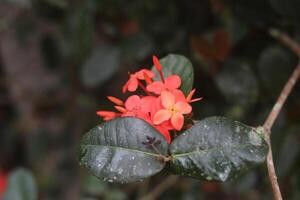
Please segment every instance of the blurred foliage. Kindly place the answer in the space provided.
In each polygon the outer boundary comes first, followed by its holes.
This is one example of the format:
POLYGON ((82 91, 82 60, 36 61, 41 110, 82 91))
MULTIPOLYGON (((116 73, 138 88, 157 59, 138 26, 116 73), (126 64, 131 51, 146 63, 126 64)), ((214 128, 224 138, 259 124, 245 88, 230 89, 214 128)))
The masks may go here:
MULTIPOLYGON (((81 1, 59 0, 2 0, 0 6, 0 169, 14 175, 14 168, 25 167, 33 172, 37 185, 39 199, 136 199, 142 196, 164 180, 168 174, 161 173, 141 183, 124 185, 107 184, 90 177, 85 170, 79 168, 76 158, 76 148, 82 134, 101 121, 95 114, 95 110, 104 109, 110 104, 106 101, 106 95, 121 96, 121 87, 125 83, 128 73, 143 67, 151 68, 151 56, 155 54, 161 57, 171 53, 184 55, 191 60, 194 67, 196 94, 205 98, 200 103, 194 104, 195 116, 200 119, 212 115, 222 115, 255 126, 262 124, 284 83, 296 64, 296 57, 288 50, 268 35, 268 30, 275 27, 284 31, 299 41, 300 4, 298 0, 186 0, 182 1, 134 0, 130 1, 114 0, 89 0, 81 1)), ((299 126, 300 122, 300 87, 298 83, 274 127, 272 135, 275 163, 284 199, 300 199, 300 152, 298 147, 300 142, 299 126)), ((266 168, 262 166, 238 179, 225 184, 182 178, 162 194, 160 199, 271 199, 271 194, 266 168)), ((22 187, 22 183, 14 188, 22 187)))
POLYGON ((8 179, 8 186, 3 198, 5 200, 10 200, 14 199, 19 200, 36 200, 37 198, 37 187, 34 179, 32 173, 24 169, 17 169, 10 173, 11 174, 8 179))

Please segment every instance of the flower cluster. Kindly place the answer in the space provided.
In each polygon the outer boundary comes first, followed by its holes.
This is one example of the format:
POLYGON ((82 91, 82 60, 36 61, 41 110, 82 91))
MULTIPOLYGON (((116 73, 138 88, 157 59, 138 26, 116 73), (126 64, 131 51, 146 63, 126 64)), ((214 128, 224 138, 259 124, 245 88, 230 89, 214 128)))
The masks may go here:
POLYGON ((115 97, 108 96, 108 99, 116 105, 114 107, 118 112, 108 111, 98 111, 97 115, 101 116, 106 121, 110 120, 117 117, 121 117, 130 116, 140 118, 146 121, 159 131, 166 139, 169 144, 171 141, 171 137, 170 132, 180 131, 184 128, 185 116, 191 115, 192 109, 190 103, 201 100, 201 98, 192 99, 195 89, 192 90, 186 97, 180 89, 181 83, 181 78, 177 75, 173 75, 166 77, 164 77, 161 64, 156 56, 153 56, 153 62, 156 69, 159 73, 161 81, 154 81, 155 74, 151 71, 146 69, 143 69, 135 73, 130 75, 129 79, 123 87, 122 89, 123 93, 130 92, 134 92, 140 87, 147 95, 130 95, 125 102, 115 97))

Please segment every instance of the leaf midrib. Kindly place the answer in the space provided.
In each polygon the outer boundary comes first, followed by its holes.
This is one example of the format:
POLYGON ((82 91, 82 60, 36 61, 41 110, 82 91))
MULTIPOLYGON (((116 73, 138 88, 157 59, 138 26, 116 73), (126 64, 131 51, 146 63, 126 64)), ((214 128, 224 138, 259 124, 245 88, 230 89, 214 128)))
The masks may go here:
POLYGON ((104 145, 88 144, 82 144, 82 146, 89 146, 106 147, 114 149, 119 149, 128 151, 132 151, 133 152, 145 154, 150 156, 157 157, 163 156, 163 155, 151 153, 150 152, 146 152, 134 149, 130 149, 122 147, 112 146, 108 145, 104 145))
MULTIPOLYGON (((224 150, 224 147, 214 147, 216 148, 212 148, 204 150, 198 150, 186 153, 176 154, 172 154, 173 159, 175 157, 180 157, 187 156, 198 153, 206 153, 211 152, 224 150)), ((242 144, 244 145, 228 146, 228 147, 233 149, 237 149, 244 148, 250 146, 254 146, 250 144, 242 144)))

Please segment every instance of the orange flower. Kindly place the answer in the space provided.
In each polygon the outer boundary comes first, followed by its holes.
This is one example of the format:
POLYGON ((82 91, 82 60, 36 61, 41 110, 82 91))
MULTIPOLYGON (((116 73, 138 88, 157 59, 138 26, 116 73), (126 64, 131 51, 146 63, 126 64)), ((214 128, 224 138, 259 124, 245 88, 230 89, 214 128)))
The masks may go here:
POLYGON ((133 92, 136 91, 139 85, 139 80, 145 80, 145 75, 146 73, 147 77, 152 78, 154 77, 154 73, 152 71, 145 69, 143 69, 133 74, 130 74, 130 78, 129 79, 124 86, 123 85, 122 92, 125 93, 127 91, 133 92))
POLYGON ((175 97, 171 92, 165 91, 164 90, 161 94, 161 102, 164 109, 159 110, 154 116, 153 121, 154 125, 158 125, 165 121, 170 120, 171 123, 173 127, 177 130, 181 130, 183 126, 184 122, 184 114, 188 114, 192 112, 192 107, 187 103, 183 101, 178 101, 177 103, 175 97))

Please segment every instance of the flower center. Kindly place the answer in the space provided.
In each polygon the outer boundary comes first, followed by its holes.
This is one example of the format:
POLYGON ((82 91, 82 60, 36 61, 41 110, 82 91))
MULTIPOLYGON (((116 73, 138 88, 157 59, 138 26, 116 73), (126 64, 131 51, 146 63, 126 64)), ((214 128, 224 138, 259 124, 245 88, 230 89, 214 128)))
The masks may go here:
POLYGON ((172 114, 174 114, 178 112, 177 108, 176 110, 174 106, 173 106, 168 109, 172 114))

